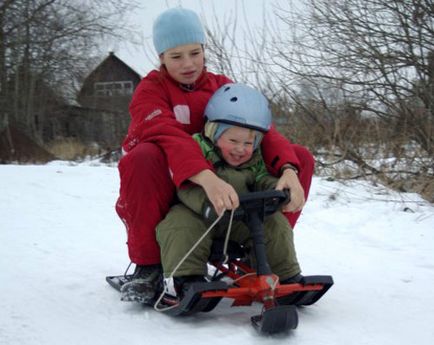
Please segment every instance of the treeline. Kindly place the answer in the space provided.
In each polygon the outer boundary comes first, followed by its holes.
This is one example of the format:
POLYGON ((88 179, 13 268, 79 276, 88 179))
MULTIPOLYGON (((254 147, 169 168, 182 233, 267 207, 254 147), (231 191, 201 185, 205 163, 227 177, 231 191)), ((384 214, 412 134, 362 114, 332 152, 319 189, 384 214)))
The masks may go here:
POLYGON ((371 178, 404 191, 417 191, 434 202, 434 2, 430 0, 302 0, 297 2, 289 1, 274 9, 273 14, 265 17, 258 35, 258 27, 251 27, 245 33, 245 41, 240 43, 233 34, 236 21, 222 23, 217 20, 208 32, 211 38, 208 63, 230 75, 236 74, 236 78, 258 84, 274 103, 276 121, 293 140, 309 146, 317 158, 317 172, 341 178, 351 179, 360 177, 371 178), (214 28, 224 28, 223 32, 217 32, 214 28))
POLYGON ((118 0, 96 1, 72 0, 0 0, 0 134, 12 127, 24 132, 27 136, 43 145, 46 137, 42 124, 49 120, 54 122, 66 100, 73 99, 84 77, 94 63, 91 59, 98 51, 98 47, 107 40, 123 38, 129 29, 125 15, 133 10, 136 5, 134 1, 118 0))
MULTIPOLYGON (((317 157, 317 172, 340 178, 369 178, 405 191, 417 191, 434 202, 434 0, 286 0, 264 17, 262 22, 245 30, 242 42, 236 35, 238 22, 243 16, 242 12, 233 12, 227 17, 216 17, 215 22, 207 25, 209 41, 206 48, 207 66, 235 79, 259 86, 272 101, 276 122, 282 131, 294 141, 308 146, 317 157)), ((57 105, 74 96, 93 62, 89 60, 103 41, 122 38, 129 29, 124 15, 134 10, 136 2, 127 0, 87 1, 82 0, 0 0, 0 134, 11 125, 24 131, 33 140, 44 142, 43 124, 49 115, 55 122, 57 105)))

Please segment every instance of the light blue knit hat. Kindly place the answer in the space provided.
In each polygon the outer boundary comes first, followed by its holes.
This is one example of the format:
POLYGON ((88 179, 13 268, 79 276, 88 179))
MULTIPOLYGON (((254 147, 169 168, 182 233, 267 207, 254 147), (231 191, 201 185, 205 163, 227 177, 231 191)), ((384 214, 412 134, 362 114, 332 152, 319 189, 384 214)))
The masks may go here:
POLYGON ((159 55, 168 49, 187 44, 195 44, 193 43, 205 44, 206 38, 202 24, 197 14, 191 10, 177 7, 165 11, 158 16, 153 25, 153 40, 154 46, 158 54, 159 55))

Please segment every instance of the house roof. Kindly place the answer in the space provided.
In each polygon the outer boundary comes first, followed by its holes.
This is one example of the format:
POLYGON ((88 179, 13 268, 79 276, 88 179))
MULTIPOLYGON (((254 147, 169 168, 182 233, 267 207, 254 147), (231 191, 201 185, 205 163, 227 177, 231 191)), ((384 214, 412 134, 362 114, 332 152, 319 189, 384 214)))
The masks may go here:
POLYGON ((132 68, 119 58, 116 56, 114 52, 109 52, 109 55, 90 73, 86 78, 83 84, 84 85, 85 85, 87 80, 95 78, 96 76, 101 74, 107 65, 114 64, 118 65, 122 67, 131 73, 139 80, 143 77, 132 68))
POLYGON ((84 106, 86 102, 86 98, 95 96, 94 95, 95 82, 105 82, 109 83, 114 82, 119 82, 132 81, 134 89, 138 85, 142 77, 123 61, 112 52, 110 52, 108 56, 86 77, 77 96, 77 100, 80 105, 84 106))

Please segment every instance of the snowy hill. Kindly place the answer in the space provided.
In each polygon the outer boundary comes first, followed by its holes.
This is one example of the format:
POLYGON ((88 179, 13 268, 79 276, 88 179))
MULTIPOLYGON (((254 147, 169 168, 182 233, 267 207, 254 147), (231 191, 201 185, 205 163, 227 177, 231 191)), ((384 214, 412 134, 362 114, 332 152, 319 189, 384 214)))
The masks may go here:
POLYGON ((26 344, 65 345, 90 344, 94 345, 143 344, 190 344, 194 342, 210 344, 295 344, 312 345, 361 344, 384 345, 410 344, 427 345, 434 342, 434 208, 415 195, 399 194, 358 182, 344 185, 315 177, 310 200, 296 229, 296 245, 304 274, 332 274, 336 283, 325 297, 314 306, 299 309, 299 327, 291 333, 275 336, 259 336, 250 325, 250 316, 259 313, 258 306, 237 308, 230 308, 230 303, 221 303, 213 312, 176 320, 139 305, 120 302, 118 294, 105 283, 104 277, 109 274, 122 274, 127 265, 126 236, 123 225, 117 217, 113 206, 118 193, 118 173, 116 168, 93 163, 77 164, 55 162, 42 166, 0 165, 0 178, 0 345, 26 344))

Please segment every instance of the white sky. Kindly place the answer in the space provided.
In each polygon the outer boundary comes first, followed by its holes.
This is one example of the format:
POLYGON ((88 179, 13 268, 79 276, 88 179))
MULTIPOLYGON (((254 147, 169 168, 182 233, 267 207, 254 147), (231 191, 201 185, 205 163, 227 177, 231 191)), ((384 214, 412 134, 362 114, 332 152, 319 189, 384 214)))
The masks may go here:
POLYGON ((135 13, 131 19, 135 26, 142 34, 143 43, 135 45, 123 42, 119 42, 107 47, 107 52, 112 51, 125 62, 143 76, 154 67, 153 65, 158 61, 152 44, 152 25, 155 18, 163 11, 168 8, 180 5, 193 10, 197 12, 204 22, 209 23, 215 23, 215 16, 217 16, 220 23, 223 23, 225 18, 232 18, 237 17, 237 24, 238 34, 242 36, 242 31, 246 28, 247 24, 252 28, 260 28, 264 17, 264 13, 271 14, 274 6, 281 5, 288 9, 290 2, 298 2, 295 0, 216 0, 154 0, 152 1, 141 1, 143 8, 135 13))

